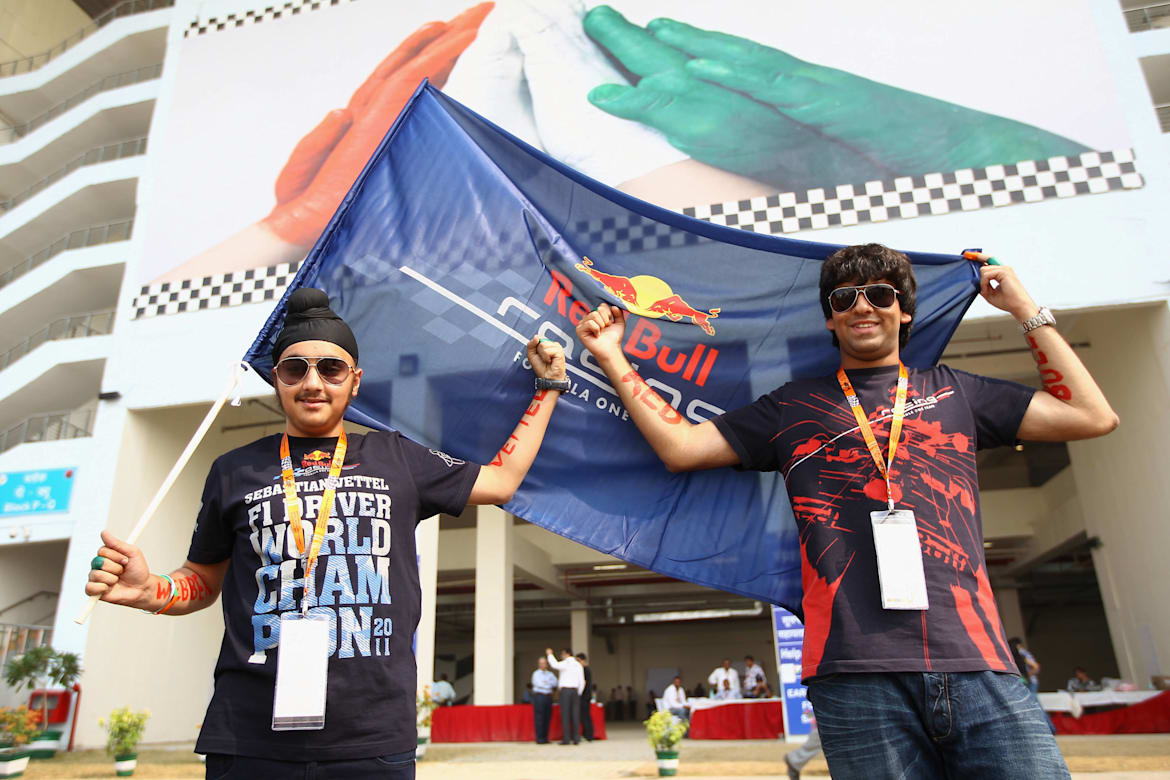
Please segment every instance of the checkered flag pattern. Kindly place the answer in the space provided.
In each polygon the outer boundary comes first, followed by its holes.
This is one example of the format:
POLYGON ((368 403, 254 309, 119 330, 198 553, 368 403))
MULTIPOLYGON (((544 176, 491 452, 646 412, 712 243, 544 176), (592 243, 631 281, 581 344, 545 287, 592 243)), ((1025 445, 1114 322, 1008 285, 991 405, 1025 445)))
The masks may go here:
POLYGON ((132 302, 133 320, 182 312, 221 308, 248 303, 275 300, 292 280, 300 264, 299 261, 279 265, 185 280, 143 286, 132 302))
POLYGON ((202 35, 259 23, 268 20, 274 20, 345 3, 355 0, 285 0, 285 2, 272 4, 256 10, 229 13, 221 17, 195 18, 184 32, 184 37, 195 35, 202 35))
POLYGON ((704 239, 695 235, 635 214, 629 214, 624 217, 612 217, 593 222, 580 222, 574 227, 579 234, 585 234, 589 250, 601 256, 632 253, 697 244, 704 239))
POLYGON ((714 223, 762 233, 776 234, 942 214, 1143 187, 1144 181, 1136 169, 1132 149, 1122 149, 1001 165, 877 181, 856 185, 840 185, 831 190, 813 189, 803 195, 788 193, 682 209, 684 214, 714 223))

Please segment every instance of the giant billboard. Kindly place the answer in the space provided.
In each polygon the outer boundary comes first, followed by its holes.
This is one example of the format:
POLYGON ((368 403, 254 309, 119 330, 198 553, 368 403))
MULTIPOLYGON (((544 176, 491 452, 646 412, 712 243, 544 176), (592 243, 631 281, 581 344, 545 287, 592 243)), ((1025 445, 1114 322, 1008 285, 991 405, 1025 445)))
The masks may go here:
POLYGON ((774 234, 834 229, 809 238, 847 242, 868 240, 878 223, 947 221, 955 243, 938 247, 939 230, 922 232, 935 245, 908 248, 954 251, 985 236, 1011 240, 986 219, 970 220, 1003 207, 1048 201, 1028 219, 1028 231, 1057 231, 1064 219, 1084 223, 1084 209, 1061 212, 1062 203, 1123 198, 1144 185, 1089 6, 1079 0, 990 1, 969 9, 916 3, 617 0, 606 4, 561 0, 509 0, 476 4, 464 0, 433 0, 427 3, 293 3, 296 12, 224 1, 178 3, 164 98, 152 143, 149 196, 135 315, 141 317, 273 297, 249 294, 238 273, 249 268, 296 268, 407 99, 424 77, 499 126, 586 174, 640 198, 711 221, 774 234))

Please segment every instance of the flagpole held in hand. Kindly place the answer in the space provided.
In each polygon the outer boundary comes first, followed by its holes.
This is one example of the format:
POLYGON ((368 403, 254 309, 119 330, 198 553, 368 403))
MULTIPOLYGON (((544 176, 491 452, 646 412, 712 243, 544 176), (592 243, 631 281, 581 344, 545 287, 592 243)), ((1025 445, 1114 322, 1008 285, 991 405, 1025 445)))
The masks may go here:
MULTIPOLYGON (((240 406, 238 387, 243 374, 250 368, 247 363, 240 361, 234 365, 228 386, 211 408, 206 415, 130 533, 125 540, 129 544, 135 543, 203 439, 225 403, 230 400, 232 406, 240 406)), ((93 595, 75 619, 75 624, 84 624, 100 599, 100 595, 93 595)))

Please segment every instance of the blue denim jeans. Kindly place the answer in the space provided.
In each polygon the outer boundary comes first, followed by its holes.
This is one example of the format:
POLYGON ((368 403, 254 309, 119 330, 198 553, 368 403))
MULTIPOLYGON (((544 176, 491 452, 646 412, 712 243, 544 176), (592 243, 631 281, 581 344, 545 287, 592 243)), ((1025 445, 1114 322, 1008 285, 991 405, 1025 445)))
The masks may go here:
POLYGON ((1018 676, 987 671, 962 673, 841 673, 811 680, 807 688, 830 771, 834 780, 888 778, 933 780, 937 778, 984 780, 1069 778, 1068 769, 1050 731, 1049 722, 1038 702, 1018 676))

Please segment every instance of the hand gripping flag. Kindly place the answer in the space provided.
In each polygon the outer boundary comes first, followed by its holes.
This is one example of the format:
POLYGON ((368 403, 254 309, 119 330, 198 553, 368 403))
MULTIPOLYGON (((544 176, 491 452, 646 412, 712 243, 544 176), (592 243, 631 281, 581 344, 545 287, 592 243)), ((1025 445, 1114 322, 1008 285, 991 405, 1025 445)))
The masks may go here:
MULTIPOLYGON (((624 348, 644 379, 686 419, 698 422, 750 402, 793 377, 831 373, 840 362, 819 304, 820 264, 837 246, 769 236, 701 221, 636 200, 580 174, 527 145, 425 83, 410 100, 353 186, 284 295, 301 286, 321 287, 358 337, 364 372, 361 393, 350 406, 347 419, 378 429, 391 429, 468 461, 490 463, 531 400, 534 374, 524 365, 524 344, 534 332, 564 343, 572 389, 561 398, 537 460, 507 511, 567 538, 658 573, 800 610, 800 556, 795 522, 779 475, 720 470, 669 474, 627 415, 604 375, 574 338, 575 323, 601 300, 630 310, 624 348)), ((914 367, 935 363, 978 289, 975 265, 956 256, 911 253, 919 285, 916 324, 904 361, 914 367)), ((285 314, 282 299, 244 358, 263 377, 270 378, 272 344, 285 314)))

